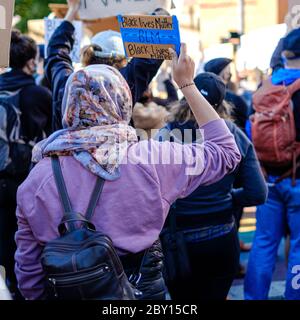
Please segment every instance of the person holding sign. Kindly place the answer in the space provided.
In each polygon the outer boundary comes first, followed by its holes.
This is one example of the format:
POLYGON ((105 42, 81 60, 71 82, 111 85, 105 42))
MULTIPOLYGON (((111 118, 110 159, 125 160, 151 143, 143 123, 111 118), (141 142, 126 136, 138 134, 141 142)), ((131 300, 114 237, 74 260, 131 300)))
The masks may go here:
MULTIPOLYGON (((105 181, 102 194, 91 221, 97 229, 110 237, 127 270, 126 260, 138 253, 142 253, 157 240, 162 229, 171 204, 178 198, 187 196, 199 186, 214 183, 236 168, 240 160, 240 154, 234 139, 225 123, 197 89, 193 81, 195 69, 194 61, 188 56, 186 47, 183 43, 180 56, 171 51, 173 59, 172 68, 175 81, 182 91, 192 110, 205 140, 199 151, 197 144, 182 145, 170 142, 146 141, 139 142, 135 131, 129 124, 131 119, 133 102, 128 85, 118 70, 110 66, 102 65, 89 66, 73 74, 67 84, 64 97, 63 114, 64 130, 58 131, 35 147, 33 158, 37 163, 28 178, 19 189, 17 214, 19 223, 19 228, 16 234, 17 249, 16 258, 16 271, 20 289, 26 299, 40 299, 45 298, 44 272, 40 260, 44 244, 58 236, 57 226, 62 217, 61 206, 51 166, 50 155, 58 155, 62 166, 63 175, 72 205, 79 212, 85 212, 89 198, 97 177, 102 177, 105 181), (171 160, 167 165, 161 158, 167 152, 171 160), (183 155, 184 159, 179 165, 177 159, 183 155), (195 160, 191 167, 191 157, 195 160)), ((139 288, 142 292, 154 291, 153 280, 162 277, 160 269, 148 264, 149 278, 142 272, 140 286, 147 281, 147 287, 139 288)), ((136 269, 140 264, 140 259, 137 264, 131 266, 136 269)))
MULTIPOLYGON (((48 56, 45 67, 46 75, 52 85, 53 99, 53 130, 61 129, 62 125, 61 121, 62 119, 61 108, 65 85, 69 77, 74 71, 70 54, 72 50, 74 42, 74 28, 73 23, 80 7, 80 0, 68 0, 69 9, 64 21, 56 30, 49 41, 48 48, 48 56)), ((85 66, 92 64, 107 64, 117 67, 128 83, 132 94, 134 103, 140 99, 163 62, 162 60, 140 59, 133 58, 127 65, 123 67, 125 55, 124 50, 120 51, 118 42, 118 50, 110 52, 104 51, 109 39, 103 42, 103 37, 94 37, 96 43, 84 49, 82 57, 85 66)), ((111 35, 115 38, 115 32, 111 35)), ((120 35, 117 41, 121 41, 120 35)))

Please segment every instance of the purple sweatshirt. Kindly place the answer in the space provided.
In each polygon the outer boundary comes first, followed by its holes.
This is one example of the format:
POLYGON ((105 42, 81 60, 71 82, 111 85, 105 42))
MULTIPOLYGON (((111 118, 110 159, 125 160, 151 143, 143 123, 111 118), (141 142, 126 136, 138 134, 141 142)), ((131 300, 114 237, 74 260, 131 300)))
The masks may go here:
MULTIPOLYGON (((191 193, 200 185, 212 184, 234 169, 240 161, 240 155, 234 139, 223 120, 214 120, 202 127, 205 139, 203 153, 201 171, 198 175, 186 175, 187 164, 145 164, 148 162, 140 157, 158 156, 163 150, 167 150, 172 157, 181 153, 188 155, 195 151, 193 145, 182 145, 166 142, 161 143, 153 140, 140 142, 129 147, 127 153, 131 159, 138 160, 138 164, 129 163, 121 165, 121 177, 117 180, 112 182, 106 181, 92 220, 97 229, 108 235, 112 240, 119 254, 136 253, 149 247, 157 240, 162 229, 171 204, 178 198, 185 197, 191 193)), ((18 191, 17 198, 17 208, 18 230, 16 234, 17 250, 15 257, 16 263, 15 269, 21 292, 26 299, 38 299, 42 297, 44 292, 44 274, 41 264, 40 259, 45 243, 59 236, 57 228, 62 218, 63 210, 53 176, 50 158, 45 158, 36 165, 18 191)), ((74 211, 85 213, 97 177, 87 170, 71 156, 60 157, 64 178, 74 211)))

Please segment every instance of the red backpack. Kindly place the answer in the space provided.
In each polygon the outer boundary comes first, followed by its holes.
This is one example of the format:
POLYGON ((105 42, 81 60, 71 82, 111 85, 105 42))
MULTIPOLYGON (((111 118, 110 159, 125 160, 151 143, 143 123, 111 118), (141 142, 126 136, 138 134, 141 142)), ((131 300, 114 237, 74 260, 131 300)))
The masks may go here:
POLYGON ((292 175, 294 185, 296 174, 296 170, 300 163, 297 164, 297 159, 300 155, 300 143, 296 141, 296 131, 295 122, 292 105, 292 95, 300 89, 300 79, 289 86, 281 85, 273 85, 270 80, 265 81, 262 86, 253 96, 253 104, 255 112, 250 118, 252 131, 252 139, 259 159, 262 165, 267 165, 273 167, 281 167, 291 165, 292 169, 285 174, 278 180, 281 180, 292 175))

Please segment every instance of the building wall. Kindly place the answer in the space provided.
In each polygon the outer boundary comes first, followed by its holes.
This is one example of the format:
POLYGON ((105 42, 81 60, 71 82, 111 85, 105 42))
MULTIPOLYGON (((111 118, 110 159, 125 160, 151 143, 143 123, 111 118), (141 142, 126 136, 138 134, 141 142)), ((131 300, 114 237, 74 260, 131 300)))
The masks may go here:
MULTIPOLYGON (((201 31, 199 34, 205 48, 220 42, 220 38, 227 38, 230 31, 239 31, 240 23, 239 4, 239 0, 186 0, 180 19, 183 27, 201 31)), ((245 0, 245 31, 246 33, 253 30, 283 22, 283 18, 287 10, 287 0, 245 0)))

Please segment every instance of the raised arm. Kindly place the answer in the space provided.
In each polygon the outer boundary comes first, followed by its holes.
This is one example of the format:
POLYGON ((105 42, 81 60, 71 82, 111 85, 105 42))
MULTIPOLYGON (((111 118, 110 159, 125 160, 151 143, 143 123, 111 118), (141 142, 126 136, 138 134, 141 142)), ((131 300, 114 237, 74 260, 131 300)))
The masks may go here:
POLYGON ((185 197, 195 190, 198 186, 211 184, 217 182, 230 172, 235 169, 239 162, 241 157, 233 136, 224 122, 198 90, 193 81, 195 64, 187 54, 185 45, 182 45, 179 58, 172 49, 173 61, 173 77, 177 84, 181 89, 192 111, 200 129, 199 133, 203 142, 182 145, 178 143, 162 142, 164 143, 153 142, 151 151, 163 155, 170 154, 170 159, 176 159, 169 164, 165 164, 161 163, 156 166, 157 177, 160 183, 163 198, 170 204, 178 198, 185 197))
POLYGON ((73 48, 74 42, 74 33, 75 29, 72 23, 74 20, 79 9, 80 0, 68 0, 69 8, 68 12, 64 20, 65 20, 55 31, 50 40, 48 46, 45 68, 46 77, 51 85, 53 96, 53 119, 52 124, 53 130, 59 130, 62 126, 61 121, 62 117, 61 112, 61 106, 65 85, 69 77, 74 72, 70 55, 73 48))
POLYGON ((220 119, 219 115, 202 95, 196 87, 193 80, 194 76, 195 64, 193 60, 188 56, 186 44, 182 44, 181 49, 181 53, 179 58, 174 50, 170 49, 173 57, 172 63, 173 75, 174 80, 182 91, 194 115, 199 127, 211 121, 215 120, 220 119))

